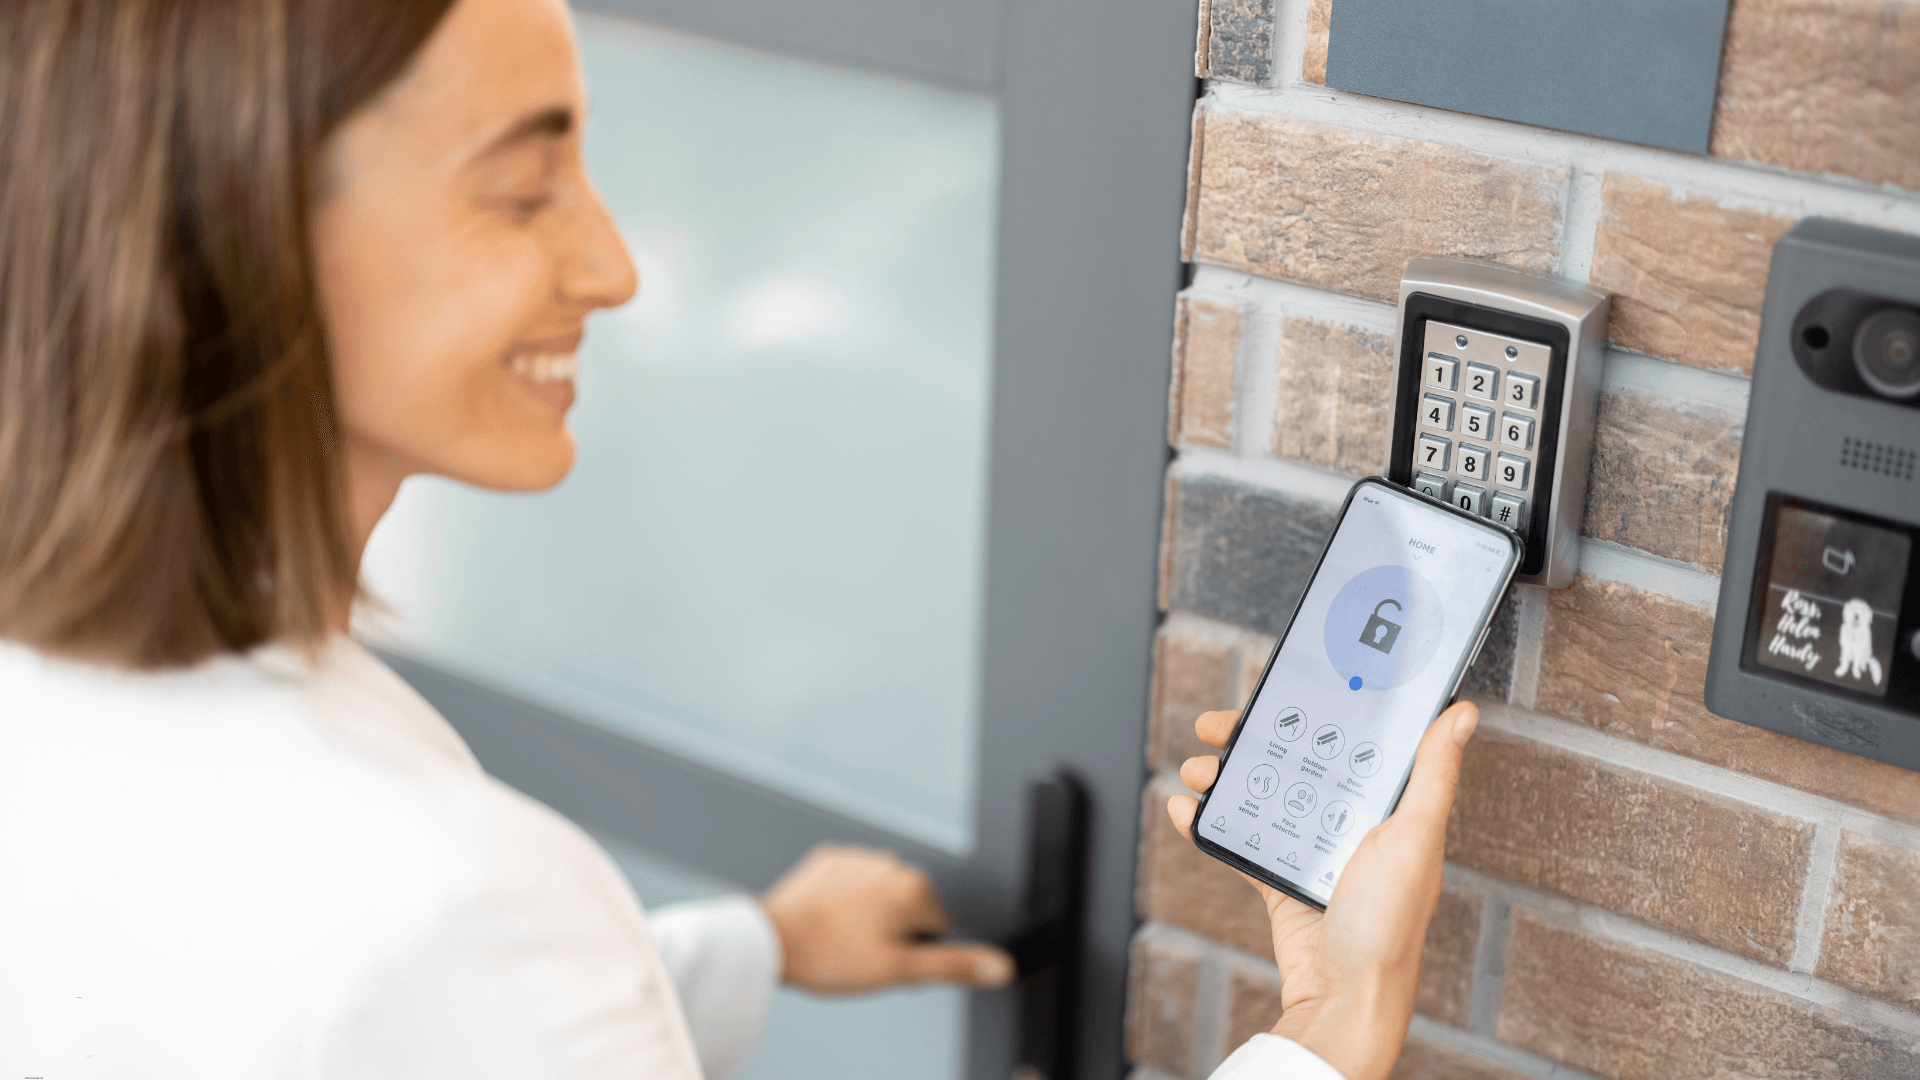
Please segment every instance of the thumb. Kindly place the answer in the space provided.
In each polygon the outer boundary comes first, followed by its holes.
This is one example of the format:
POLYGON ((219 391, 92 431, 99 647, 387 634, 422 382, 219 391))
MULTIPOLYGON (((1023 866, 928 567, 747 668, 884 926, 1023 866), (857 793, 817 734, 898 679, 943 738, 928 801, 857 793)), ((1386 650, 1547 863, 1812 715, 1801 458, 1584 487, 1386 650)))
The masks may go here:
POLYGON ((1464 749, 1478 722, 1478 707, 1469 701, 1461 701, 1444 711, 1430 726, 1419 747, 1414 768, 1401 802, 1390 821, 1402 821, 1402 827, 1422 832, 1435 844, 1443 843, 1447 822, 1458 785, 1464 749))
POLYGON ((907 946, 902 961, 902 981, 907 983, 948 982, 976 989, 997 989, 1012 983, 1017 973, 1012 956, 999 948, 982 944, 947 945, 943 944, 907 946))

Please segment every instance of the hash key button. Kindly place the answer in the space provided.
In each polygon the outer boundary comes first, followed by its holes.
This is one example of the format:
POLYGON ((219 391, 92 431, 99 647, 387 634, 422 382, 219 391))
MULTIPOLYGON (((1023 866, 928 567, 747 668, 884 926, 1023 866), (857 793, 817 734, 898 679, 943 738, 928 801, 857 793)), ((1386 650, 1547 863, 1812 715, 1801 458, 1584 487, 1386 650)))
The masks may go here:
POLYGON ((1493 521, 1516 531, 1524 532, 1527 524, 1527 506, 1526 501, 1517 496, 1502 492, 1494 495, 1491 501, 1489 516, 1493 521))

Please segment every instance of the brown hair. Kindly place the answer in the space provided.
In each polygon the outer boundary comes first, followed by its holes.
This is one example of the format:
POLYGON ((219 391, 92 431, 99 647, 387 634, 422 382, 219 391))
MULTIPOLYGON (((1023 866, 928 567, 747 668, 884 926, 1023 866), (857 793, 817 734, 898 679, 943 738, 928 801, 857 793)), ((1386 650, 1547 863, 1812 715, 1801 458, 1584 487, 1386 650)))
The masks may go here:
POLYGON ((5 0, 0 5, 0 372, 0 636, 49 652, 145 668, 183 665, 272 640, 315 643, 357 588, 329 407, 331 386, 308 233, 322 145, 336 127, 400 76, 453 0, 5 0))

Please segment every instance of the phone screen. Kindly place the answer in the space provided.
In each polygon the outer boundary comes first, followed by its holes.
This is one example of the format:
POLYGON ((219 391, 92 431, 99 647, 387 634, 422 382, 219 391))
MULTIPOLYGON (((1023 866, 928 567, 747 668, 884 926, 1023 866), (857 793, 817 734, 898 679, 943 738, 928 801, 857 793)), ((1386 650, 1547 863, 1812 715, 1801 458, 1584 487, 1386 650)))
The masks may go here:
POLYGON ((1518 563, 1518 544, 1506 532, 1372 479, 1356 484, 1324 555, 1247 708, 1193 830, 1202 847, 1324 907, 1360 839, 1396 806, 1422 735, 1451 695, 1518 563))

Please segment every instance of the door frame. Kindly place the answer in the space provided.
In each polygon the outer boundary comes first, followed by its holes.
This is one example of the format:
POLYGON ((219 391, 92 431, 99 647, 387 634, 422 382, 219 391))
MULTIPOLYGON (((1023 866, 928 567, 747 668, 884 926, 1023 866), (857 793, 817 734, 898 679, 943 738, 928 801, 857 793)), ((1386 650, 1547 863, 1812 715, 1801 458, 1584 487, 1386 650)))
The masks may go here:
MULTIPOLYGON (((736 0, 694 5, 682 0, 575 0, 582 6, 778 50, 991 94, 999 101, 1001 156, 978 718, 979 761, 972 856, 962 858, 652 747, 392 651, 382 655, 450 720, 489 771, 586 826, 748 889, 764 889, 812 843, 829 840, 887 846, 930 871, 958 922, 972 936, 1003 940, 1018 930, 1029 785, 1065 767, 1087 786, 1092 811, 1084 970, 1075 1043, 1081 1078, 1121 1078, 1128 947, 1136 922, 1134 899, 1152 641, 1156 627, 1169 356, 1175 293, 1184 282, 1179 243, 1195 82, 1191 69, 1196 4, 1142 0, 736 0)), ((1016 994, 972 996, 967 1077, 1005 1080, 1014 1052, 1016 994)))

